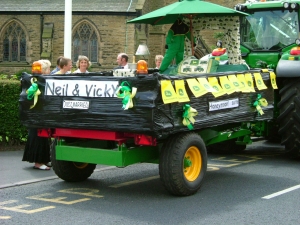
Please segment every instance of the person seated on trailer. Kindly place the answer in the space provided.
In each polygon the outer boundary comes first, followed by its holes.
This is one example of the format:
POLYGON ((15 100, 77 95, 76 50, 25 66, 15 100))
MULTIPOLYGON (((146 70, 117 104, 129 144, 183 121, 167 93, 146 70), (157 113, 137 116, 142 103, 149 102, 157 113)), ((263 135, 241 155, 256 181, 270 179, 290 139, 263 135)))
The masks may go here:
POLYGON ((60 66, 59 66, 61 58, 63 58, 63 56, 59 56, 57 59, 56 68, 52 70, 50 74, 52 74, 50 75, 54 74, 60 70, 60 66))
POLYGON ((163 55, 156 55, 155 58, 155 62, 156 68, 154 69, 159 69, 161 65, 163 59, 164 59, 163 55))
POLYGON ((63 74, 70 73, 70 72, 72 68, 72 60, 68 58, 64 57, 62 57, 59 64, 60 68, 60 71, 59 71, 54 74, 63 74))
POLYGON ((89 71, 87 69, 92 65, 88 58, 89 57, 87 57, 83 55, 80 55, 79 54, 78 59, 76 63, 76 67, 79 68, 72 73, 89 73, 89 71))
POLYGON ((125 53, 119 53, 117 57, 117 61, 116 61, 118 65, 118 66, 114 68, 114 70, 119 69, 129 69, 128 62, 128 55, 125 53))

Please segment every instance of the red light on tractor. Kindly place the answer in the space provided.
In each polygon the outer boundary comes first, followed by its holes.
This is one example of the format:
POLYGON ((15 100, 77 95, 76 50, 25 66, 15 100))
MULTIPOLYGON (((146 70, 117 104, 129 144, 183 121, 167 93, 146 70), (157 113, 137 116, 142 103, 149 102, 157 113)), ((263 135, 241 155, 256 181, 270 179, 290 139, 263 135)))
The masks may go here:
POLYGON ((40 62, 36 61, 34 63, 33 61, 32 68, 32 74, 42 74, 42 66, 40 62))
POLYGON ((137 75, 142 74, 148 74, 148 65, 146 61, 144 60, 139 60, 137 63, 137 69, 136 71, 137 75))
POLYGON ((300 47, 293 47, 290 51, 290 55, 300 55, 300 47))
POLYGON ((212 51, 212 56, 220 56, 226 53, 226 48, 217 48, 212 51))

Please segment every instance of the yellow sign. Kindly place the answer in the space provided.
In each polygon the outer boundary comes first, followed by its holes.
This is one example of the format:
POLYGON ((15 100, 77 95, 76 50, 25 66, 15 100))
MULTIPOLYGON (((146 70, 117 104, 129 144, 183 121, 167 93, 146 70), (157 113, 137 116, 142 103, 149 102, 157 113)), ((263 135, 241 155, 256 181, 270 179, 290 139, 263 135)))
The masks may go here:
POLYGON ((205 88, 201 87, 200 83, 195 79, 193 78, 189 79, 187 79, 187 82, 191 91, 194 95, 195 97, 199 97, 207 93, 208 92, 205 88))
POLYGON ((270 72, 270 76, 271 84, 273 88, 274 89, 278 89, 276 82, 276 74, 274 72, 270 72))
POLYGON ((223 89, 228 95, 234 93, 235 91, 234 85, 228 80, 227 76, 223 76, 219 77, 220 82, 223 89))
POLYGON ((245 89, 245 85, 241 83, 235 75, 228 75, 228 77, 229 81, 233 84, 236 90, 236 92, 243 91, 241 90, 245 89))
POLYGON ((202 77, 204 78, 197 78, 200 84, 201 85, 209 92, 216 92, 216 91, 209 83, 206 78, 202 77))
POLYGON ((254 73, 254 77, 255 79, 256 85, 259 91, 260 90, 267 89, 267 88, 264 83, 260 73, 254 73))
POLYGON ((241 91, 244 93, 248 93, 252 91, 248 88, 248 87, 246 82, 244 74, 237 74, 237 78, 238 80, 243 86, 241 89, 241 91))
POLYGON ((175 87, 178 99, 178 102, 186 102, 190 101, 190 100, 187 94, 185 89, 184 80, 175 80, 175 87))
POLYGON ((248 89, 252 92, 255 92, 253 81, 252 74, 250 73, 246 73, 245 75, 246 85, 248 89))
POLYGON ((226 94, 226 93, 221 87, 218 82, 218 79, 215 77, 208 77, 208 81, 211 86, 216 90, 216 92, 212 92, 212 94, 215 96, 213 97, 218 97, 226 94))
POLYGON ((177 94, 176 93, 174 89, 170 80, 161 80, 161 89, 162 97, 164 104, 172 103, 174 102, 178 102, 177 94))

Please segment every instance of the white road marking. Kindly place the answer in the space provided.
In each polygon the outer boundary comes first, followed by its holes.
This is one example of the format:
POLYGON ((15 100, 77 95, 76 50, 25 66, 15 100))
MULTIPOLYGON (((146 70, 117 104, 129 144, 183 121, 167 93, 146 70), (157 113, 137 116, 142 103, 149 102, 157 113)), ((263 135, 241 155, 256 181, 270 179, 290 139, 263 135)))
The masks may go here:
MULTIPOLYGON (((43 181, 51 180, 55 179, 59 179, 59 177, 55 176, 49 176, 47 177, 42 178, 27 180, 13 183, 3 184, 5 185, 0 185, 0 189, 2 189, 12 187, 24 185, 28 184, 35 183, 43 181)), ((115 166, 106 166, 108 167, 99 168, 95 169, 94 172, 98 172, 111 169, 116 168, 115 166)))
POLYGON ((274 193, 273 194, 262 197, 264 199, 270 199, 278 196, 289 192, 292 191, 293 191, 300 188, 300 185, 297 185, 290 188, 286 189, 285 189, 281 191, 274 193))

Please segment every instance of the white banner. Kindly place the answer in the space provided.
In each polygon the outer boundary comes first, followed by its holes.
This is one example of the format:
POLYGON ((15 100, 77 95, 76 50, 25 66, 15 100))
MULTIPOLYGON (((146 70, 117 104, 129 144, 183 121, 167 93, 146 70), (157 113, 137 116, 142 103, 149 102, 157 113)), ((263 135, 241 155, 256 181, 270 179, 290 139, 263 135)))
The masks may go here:
POLYGON ((219 101, 209 102, 209 111, 213 111, 225 109, 230 108, 235 108, 239 106, 239 99, 237 98, 233 99, 231 99, 219 101))
POLYGON ((118 86, 118 81, 98 81, 76 80, 58 80, 46 79, 45 95, 49 96, 53 96, 86 97, 116 97, 116 93, 118 86))

